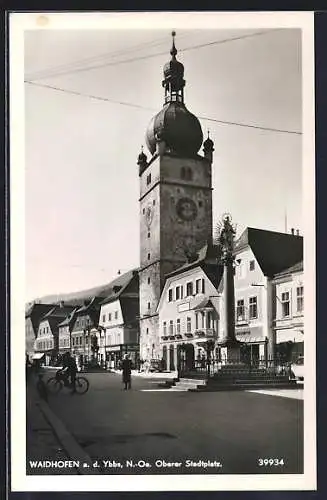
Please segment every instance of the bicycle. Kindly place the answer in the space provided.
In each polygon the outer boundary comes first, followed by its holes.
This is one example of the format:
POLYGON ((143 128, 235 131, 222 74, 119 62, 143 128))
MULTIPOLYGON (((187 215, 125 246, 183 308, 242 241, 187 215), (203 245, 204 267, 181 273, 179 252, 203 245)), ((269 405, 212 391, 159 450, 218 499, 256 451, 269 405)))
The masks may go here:
MULTIPOLYGON (((58 370, 55 376, 48 379, 47 383, 47 387, 50 393, 57 394, 65 387, 72 389, 72 384, 68 383, 67 376, 61 371, 63 370, 58 370)), ((86 393, 89 389, 90 384, 86 377, 80 376, 76 376, 75 382, 75 386, 76 394, 82 395, 86 393)))

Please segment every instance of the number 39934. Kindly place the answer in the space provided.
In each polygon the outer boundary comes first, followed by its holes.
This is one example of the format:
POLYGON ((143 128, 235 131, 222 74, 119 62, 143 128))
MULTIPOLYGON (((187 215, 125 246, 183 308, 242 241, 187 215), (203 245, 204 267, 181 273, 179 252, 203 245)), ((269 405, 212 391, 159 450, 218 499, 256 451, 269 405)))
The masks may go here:
POLYGON ((259 458, 258 461, 258 465, 262 467, 262 466, 266 467, 275 466, 283 466, 284 464, 284 459, 282 458, 259 458))

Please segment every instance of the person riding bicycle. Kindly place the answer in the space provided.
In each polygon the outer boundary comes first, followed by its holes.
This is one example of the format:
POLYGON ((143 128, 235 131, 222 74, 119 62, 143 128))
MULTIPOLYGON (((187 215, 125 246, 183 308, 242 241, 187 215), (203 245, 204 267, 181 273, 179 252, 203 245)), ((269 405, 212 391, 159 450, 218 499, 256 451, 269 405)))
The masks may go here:
POLYGON ((75 386, 76 380, 77 366, 75 360, 70 354, 69 352, 68 352, 63 355, 63 367, 62 371, 67 379, 67 381, 70 376, 70 380, 72 388, 72 392, 76 392, 76 384, 75 386))

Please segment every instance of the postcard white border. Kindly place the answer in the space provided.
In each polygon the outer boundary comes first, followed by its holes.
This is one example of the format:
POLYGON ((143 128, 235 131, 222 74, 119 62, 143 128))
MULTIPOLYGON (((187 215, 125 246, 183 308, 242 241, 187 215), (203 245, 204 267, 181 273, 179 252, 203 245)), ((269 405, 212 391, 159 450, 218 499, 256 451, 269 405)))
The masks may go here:
POLYGON ((10 65, 10 132, 11 254, 11 451, 11 491, 174 491, 301 490, 316 490, 316 400, 315 367, 316 330, 315 319, 315 163, 314 132, 314 12, 221 12, 93 13, 11 13, 9 21, 10 65), (26 438, 25 434, 26 414, 26 400, 24 391, 25 339, 25 246, 24 219, 25 215, 24 142, 24 30, 47 29, 87 29, 149 29, 155 27, 168 30, 186 27, 190 29, 245 29, 298 28, 302 29, 303 109, 303 191, 305 306, 305 332, 306 372, 304 394, 304 474, 298 475, 150 475, 128 476, 128 483, 125 476, 100 476, 57 476, 26 476, 26 438))

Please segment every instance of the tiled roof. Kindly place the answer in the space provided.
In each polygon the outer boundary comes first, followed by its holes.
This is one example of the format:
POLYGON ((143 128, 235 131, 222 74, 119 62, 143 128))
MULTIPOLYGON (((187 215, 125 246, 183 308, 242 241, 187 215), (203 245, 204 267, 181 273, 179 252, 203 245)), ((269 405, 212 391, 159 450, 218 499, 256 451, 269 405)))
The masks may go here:
POLYGON ((138 290, 138 269, 133 269, 119 276, 109 284, 106 298, 100 304, 103 305, 119 298, 123 294, 132 294, 137 298, 139 293, 138 290))
POLYGON ((69 314, 68 314, 64 320, 58 324, 58 327, 70 325, 71 323, 74 319, 76 314, 77 308, 76 308, 69 314))
POLYGON ((303 259, 303 237, 301 236, 264 230, 248 227, 242 234, 235 244, 235 255, 248 246, 251 248, 265 276, 271 277, 285 269, 294 265, 303 259))
POLYGON ((51 309, 42 319, 46 319, 50 317, 53 318, 63 319, 67 317, 75 308, 74 306, 68 305, 57 305, 51 309))
POLYGON ((33 315, 34 318, 38 317, 39 319, 52 309, 52 308, 56 305, 52 304, 35 303, 30 306, 25 313, 25 318, 31 317, 33 315))
POLYGON ((274 275, 276 276, 273 277, 278 277, 294 273, 303 271, 303 259, 292 266, 289 267, 274 275))
POLYGON ((220 258, 219 247, 220 246, 211 244, 205 244, 199 251, 196 258, 191 262, 186 263, 172 272, 166 275, 166 278, 175 276, 181 274, 181 273, 195 268, 196 267, 201 267, 215 287, 218 287, 222 277, 223 271, 223 266, 219 262, 220 258))

